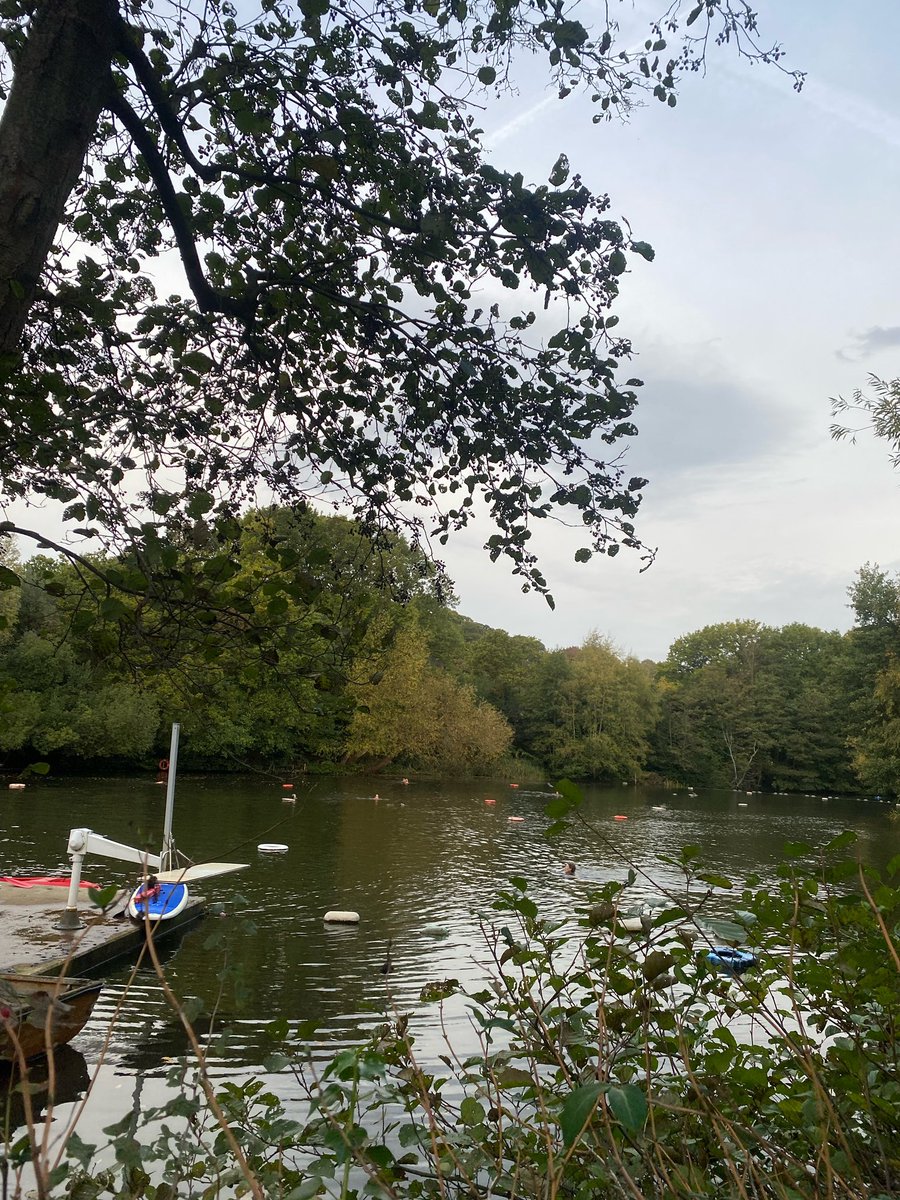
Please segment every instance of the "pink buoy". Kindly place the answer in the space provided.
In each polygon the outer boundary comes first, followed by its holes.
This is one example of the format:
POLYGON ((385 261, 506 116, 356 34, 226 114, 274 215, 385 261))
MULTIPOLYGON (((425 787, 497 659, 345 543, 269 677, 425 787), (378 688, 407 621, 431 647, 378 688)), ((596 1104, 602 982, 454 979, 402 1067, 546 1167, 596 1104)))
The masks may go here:
POLYGON ((626 815, 616 814, 613 818, 618 821, 623 821, 628 819, 626 815))
POLYGON ((508 819, 509 822, 521 822, 525 819, 520 816, 509 816, 508 819))
POLYGON ((496 800, 492 798, 485 798, 484 803, 488 805, 492 805, 496 803, 496 800))

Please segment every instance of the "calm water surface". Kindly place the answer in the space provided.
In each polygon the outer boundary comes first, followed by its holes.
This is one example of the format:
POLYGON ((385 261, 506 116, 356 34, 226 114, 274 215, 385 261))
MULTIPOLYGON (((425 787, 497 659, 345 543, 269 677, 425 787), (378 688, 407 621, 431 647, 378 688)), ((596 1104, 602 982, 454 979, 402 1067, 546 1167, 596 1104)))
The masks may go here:
MULTIPOLYGON (((492 898, 514 873, 528 878, 530 891, 546 914, 573 915, 591 885, 625 877, 628 858, 651 875, 632 888, 636 905, 677 878, 658 858, 691 843, 702 845, 707 864, 737 880, 749 871, 771 872, 786 841, 821 843, 850 827, 860 834, 862 856, 879 865, 900 851, 900 826, 880 802, 709 792, 693 797, 645 788, 586 789, 585 815, 595 831, 577 825, 556 844, 545 841, 543 808, 551 789, 513 788, 502 782, 428 783, 362 779, 330 780, 296 788, 297 806, 284 805, 281 783, 263 779, 208 776, 179 779, 175 816, 176 843, 189 858, 247 861, 250 869, 197 886, 227 914, 200 922, 165 954, 167 976, 178 996, 197 996, 229 1037, 210 1041, 214 1074, 220 1078, 259 1075, 291 1106, 298 1088, 290 1074, 268 1074, 262 1066, 272 1049, 264 1028, 275 1016, 319 1024, 311 1051, 322 1058, 362 1036, 391 1007, 419 1011, 415 1028, 423 1056, 444 1051, 432 1010, 418 1005, 422 985, 451 975, 472 983, 483 976, 479 915, 490 919, 492 898), (325 926, 322 914, 332 908, 358 910, 359 926, 325 926), (261 842, 287 843, 288 852, 274 857, 256 851, 261 842), (240 988, 223 981, 225 965, 240 967, 240 988), (579 865, 574 879, 561 874, 567 858, 579 865), (394 971, 381 974, 389 939, 394 971)), ((130 967, 124 964, 105 973, 108 984, 90 1022, 61 1062, 74 1100, 104 1055, 80 1131, 87 1139, 131 1108, 137 1085, 144 1105, 164 1099, 170 1062, 187 1051, 187 1042, 152 969, 141 969, 129 985, 130 967)), ((40 782, 21 792, 4 792, 0 873, 65 871, 68 829, 79 824, 132 845, 160 845, 165 789, 147 778, 40 782)), ((127 865, 89 857, 84 877, 103 883, 132 879, 127 865)), ((450 1010, 450 1035, 458 1042, 470 1038, 464 1006, 450 1010)))

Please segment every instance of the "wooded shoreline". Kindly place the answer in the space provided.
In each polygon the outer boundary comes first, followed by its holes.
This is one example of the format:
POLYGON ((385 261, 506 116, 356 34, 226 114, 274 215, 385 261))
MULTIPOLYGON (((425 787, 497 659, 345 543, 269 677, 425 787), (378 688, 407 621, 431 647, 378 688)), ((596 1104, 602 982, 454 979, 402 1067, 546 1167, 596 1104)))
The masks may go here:
MULTIPOLYGON (((519 780, 566 777, 603 782, 673 779, 681 785, 787 792, 896 795, 900 781, 896 712, 900 673, 895 660, 900 588, 886 573, 867 565, 849 589, 857 625, 844 635, 797 623, 775 628, 750 619, 715 624, 676 639, 662 664, 622 654, 610 639, 593 632, 581 645, 550 650, 537 640, 481 625, 456 612, 452 589, 426 557, 399 538, 375 542, 350 520, 270 508, 246 516, 232 558, 173 546, 169 571, 180 592, 153 599, 128 593, 126 561, 103 560, 104 581, 57 557, 37 556, 22 566, 23 586, 0 593, 4 626, 0 630, 0 770, 26 771, 43 762, 56 771, 152 769, 165 755, 168 723, 178 718, 185 729, 184 769, 318 773, 399 770, 428 774, 499 775, 519 780), (123 582, 117 592, 105 580, 112 573, 123 582), (186 615, 185 578, 194 590, 186 615), (273 566, 272 546, 287 566, 273 566)), ((12 563, 15 550, 8 544, 0 552, 12 563)))

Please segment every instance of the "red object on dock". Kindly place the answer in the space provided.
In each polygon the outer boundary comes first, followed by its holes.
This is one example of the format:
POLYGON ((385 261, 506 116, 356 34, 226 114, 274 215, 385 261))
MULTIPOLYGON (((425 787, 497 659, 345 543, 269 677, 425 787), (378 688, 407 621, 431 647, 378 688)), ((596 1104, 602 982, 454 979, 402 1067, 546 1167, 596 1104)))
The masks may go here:
MULTIPOLYGON (((22 877, 1 876, 0 883, 7 883, 17 887, 26 888, 39 886, 64 887, 68 888, 70 881, 69 877, 22 877)), ((79 886, 91 889, 98 889, 101 885, 82 880, 79 886)))

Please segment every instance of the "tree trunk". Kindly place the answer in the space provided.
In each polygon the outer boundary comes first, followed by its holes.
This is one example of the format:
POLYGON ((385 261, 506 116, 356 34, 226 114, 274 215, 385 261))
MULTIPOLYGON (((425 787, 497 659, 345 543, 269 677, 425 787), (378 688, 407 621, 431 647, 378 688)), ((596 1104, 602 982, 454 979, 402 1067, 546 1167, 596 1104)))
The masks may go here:
POLYGON ((116 29, 121 22, 115 0, 43 0, 37 6, 22 53, 15 64, 14 80, 0 123, 0 355, 14 350, 19 342, 33 297, 70 193, 79 176, 110 85, 110 69, 116 29))

